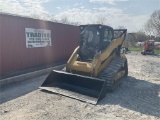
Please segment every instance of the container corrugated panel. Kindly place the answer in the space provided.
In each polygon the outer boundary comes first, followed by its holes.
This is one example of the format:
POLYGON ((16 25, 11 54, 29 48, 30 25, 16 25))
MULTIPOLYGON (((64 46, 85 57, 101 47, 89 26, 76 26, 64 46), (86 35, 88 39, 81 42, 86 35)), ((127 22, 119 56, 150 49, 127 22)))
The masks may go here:
POLYGON ((72 53, 77 46, 78 44, 79 30, 78 26, 68 25, 59 23, 55 23, 47 21, 39 20, 34 19, 8 15, 0 14, 1 23, 0 34, 0 41, 1 47, 0 45, 1 54, 0 58, 1 62, 1 69, 0 74, 15 71, 32 67, 41 65, 45 65, 63 61, 69 58, 72 53), (46 47, 26 48, 26 43, 25 28, 45 29, 50 30, 51 30, 51 36, 52 46, 48 47, 46 47))

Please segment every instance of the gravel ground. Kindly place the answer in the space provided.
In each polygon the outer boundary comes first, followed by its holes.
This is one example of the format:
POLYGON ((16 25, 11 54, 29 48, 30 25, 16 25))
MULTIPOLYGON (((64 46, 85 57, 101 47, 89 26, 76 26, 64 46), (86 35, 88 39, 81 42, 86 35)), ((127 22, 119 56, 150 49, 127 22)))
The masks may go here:
POLYGON ((43 92, 36 88, 42 83, 45 76, 39 77, 41 78, 32 79, 32 84, 29 82, 18 83, 1 89, 1 95, 0 116, 0 120, 38 120, 60 120, 64 119, 69 120, 77 120, 81 119, 94 120, 102 120, 106 119, 117 120, 149 120, 151 119, 156 120, 160 120, 160 57, 156 56, 144 56, 137 52, 133 52, 126 55, 128 59, 129 69, 129 75, 115 91, 106 95, 106 97, 99 102, 98 105, 94 105, 83 102, 63 96, 51 93, 43 92), (34 85, 33 86, 33 81, 36 81, 34 85), (8 97, 2 97, 6 95, 8 97))

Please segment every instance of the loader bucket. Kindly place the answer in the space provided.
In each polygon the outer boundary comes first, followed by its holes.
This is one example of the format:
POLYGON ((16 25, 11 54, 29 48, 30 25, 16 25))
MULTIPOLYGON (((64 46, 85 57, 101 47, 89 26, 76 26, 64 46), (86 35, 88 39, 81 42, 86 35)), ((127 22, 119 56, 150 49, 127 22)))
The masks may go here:
POLYGON ((98 104, 97 103, 101 98, 105 96, 106 92, 104 88, 105 81, 97 78, 89 77, 84 76, 75 74, 67 73, 67 72, 52 70, 46 79, 43 83, 40 88, 43 90, 45 90, 60 94, 66 96, 73 98, 90 103, 94 104, 98 104))

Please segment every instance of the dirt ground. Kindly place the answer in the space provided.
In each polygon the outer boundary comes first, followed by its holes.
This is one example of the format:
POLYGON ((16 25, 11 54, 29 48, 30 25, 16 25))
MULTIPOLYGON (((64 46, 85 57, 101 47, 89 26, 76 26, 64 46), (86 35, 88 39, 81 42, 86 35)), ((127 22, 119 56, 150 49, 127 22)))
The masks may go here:
POLYGON ((38 89, 25 95, 1 104, 0 107, 0 119, 3 120, 63 120, 80 120, 78 119, 85 120, 143 120, 160 120, 160 57, 156 56, 144 56, 137 52, 133 52, 126 55, 128 59, 129 69, 129 75, 115 91, 106 95, 106 97, 99 102, 98 105, 94 105, 83 102, 63 96, 55 94, 43 92, 38 89))

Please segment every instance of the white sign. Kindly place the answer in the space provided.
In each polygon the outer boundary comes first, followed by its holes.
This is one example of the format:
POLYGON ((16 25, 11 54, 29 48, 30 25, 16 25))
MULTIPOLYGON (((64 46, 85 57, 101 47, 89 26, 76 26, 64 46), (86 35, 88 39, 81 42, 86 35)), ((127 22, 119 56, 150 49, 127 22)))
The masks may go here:
POLYGON ((51 30, 39 29, 29 28, 25 28, 26 40, 26 46, 27 48, 42 47, 51 46, 51 30))

